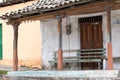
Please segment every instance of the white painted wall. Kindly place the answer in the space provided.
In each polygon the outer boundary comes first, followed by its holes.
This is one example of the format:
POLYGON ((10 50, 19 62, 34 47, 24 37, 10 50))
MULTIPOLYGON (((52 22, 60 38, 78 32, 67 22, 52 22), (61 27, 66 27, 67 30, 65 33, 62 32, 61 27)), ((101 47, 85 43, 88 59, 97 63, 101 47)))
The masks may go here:
MULTIPOLYGON (((120 10, 114 10, 116 11, 112 11, 112 31, 113 35, 112 34, 113 47, 113 56, 116 57, 120 57, 120 44, 119 46, 120 38, 120 24, 115 24, 113 21, 117 19, 115 18, 119 18, 118 17, 120 18, 120 14, 119 15, 120 11, 120 10)), ((119 19, 119 20, 120 20, 120 19, 119 19)))
MULTIPOLYGON (((58 49, 58 45, 59 47, 58 42, 59 36, 57 20, 53 19, 49 21, 41 21, 41 25, 40 25, 42 29, 42 34, 43 32, 42 37, 42 54, 43 64, 47 66, 51 65, 47 62, 50 60, 52 60, 52 56, 55 50, 56 52, 58 49)), ((62 34, 63 36, 63 50, 69 50, 69 48, 72 49, 79 49, 79 44, 80 46, 79 42, 78 31, 78 25, 75 24, 78 24, 78 19, 74 17, 71 17, 72 27, 72 32, 68 40, 68 35, 66 35, 66 28, 65 30, 66 26, 65 28, 66 24, 66 19, 63 19, 63 24, 62 22, 63 30, 62 34), (69 39, 70 41, 70 47, 69 44, 69 39)), ((71 55, 70 53, 69 56, 71 55)), ((68 55, 63 55, 66 56, 68 55)))
MULTIPOLYGON (((59 35, 57 27, 58 26, 57 24, 57 20, 55 19, 50 19, 52 20, 47 20, 41 21, 41 24, 40 24, 42 32, 42 56, 43 64, 47 66, 45 67, 49 67, 51 65, 47 62, 50 60, 52 60, 53 53, 58 50, 58 40, 59 35)), ((80 36, 78 24, 78 18, 93 16, 102 15, 103 17, 103 44, 105 49, 107 46, 107 40, 108 42, 107 37, 108 39, 107 32, 107 19, 106 12, 102 12, 102 13, 89 14, 85 15, 70 16, 70 19, 72 27, 72 32, 69 37, 69 38, 68 40, 68 35, 66 35, 66 31, 65 27, 67 23, 66 20, 66 18, 64 18, 62 23, 63 29, 62 36, 63 34, 63 50, 69 50, 69 39, 70 41, 70 49, 80 49, 80 36)), ((120 24, 113 24, 113 18, 114 20, 115 16, 119 16, 120 10, 115 10, 117 11, 112 11, 112 34, 113 38, 112 36, 113 46, 113 57, 120 57, 120 53, 119 55, 120 49, 120 45, 118 44, 120 40, 120 24)), ((120 64, 119 62, 115 60, 114 63, 114 68, 116 69, 119 68, 115 66, 118 66, 120 64)), ((107 67, 106 68, 107 64, 105 60, 104 63, 104 69, 108 68, 107 67)), ((69 56, 73 54, 74 53, 71 53, 69 54, 66 55, 69 56)))
POLYGON ((43 65, 47 65, 48 67, 48 61, 52 59, 53 50, 54 51, 58 49, 57 47, 58 45, 58 38, 57 40, 58 36, 57 29, 56 25, 57 27, 57 23, 54 19, 53 21, 41 22, 43 21, 39 22, 42 24, 40 24, 42 33, 42 50, 41 48, 42 52, 42 59, 43 65))
POLYGON ((116 24, 116 23, 114 23, 114 22, 116 19, 119 18, 118 21, 120 22, 120 14, 119 13, 120 13, 120 10, 114 10, 114 11, 112 11, 112 43, 113 43, 113 57, 114 57, 114 69, 120 69, 120 44, 119 43, 120 42, 120 24, 116 24), (117 58, 116 57, 117 57, 117 58), (116 59, 115 58, 116 58, 116 59))
MULTIPOLYGON (((58 49, 59 44, 58 46, 58 44, 59 34, 57 26, 58 26, 57 21, 56 19, 50 19, 52 20, 47 20, 41 21, 41 25, 39 26, 41 26, 42 34, 42 56, 43 64, 47 66, 47 67, 51 65, 47 62, 50 60, 52 60, 52 57, 54 53, 54 51, 57 51, 58 49)), ((69 39, 68 36, 66 33, 66 24, 67 26, 66 18, 63 19, 62 25, 63 29, 62 33, 63 37, 63 50, 69 50, 80 49, 80 34, 78 24, 78 20, 80 17, 100 15, 104 13, 99 13, 95 14, 86 15, 74 16, 70 16, 70 20, 72 27, 72 33, 69 35, 69 39)), ((64 56, 68 56, 75 55, 77 54, 70 53, 66 53, 68 54, 64 54, 64 56)))

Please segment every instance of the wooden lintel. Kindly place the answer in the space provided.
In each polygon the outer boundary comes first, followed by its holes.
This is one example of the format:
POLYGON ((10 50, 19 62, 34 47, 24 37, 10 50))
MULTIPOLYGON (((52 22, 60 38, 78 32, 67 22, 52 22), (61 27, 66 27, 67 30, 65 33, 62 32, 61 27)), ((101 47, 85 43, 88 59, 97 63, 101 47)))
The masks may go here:
POLYGON ((40 14, 27 17, 21 18, 14 20, 17 22, 21 22, 31 20, 33 21, 38 20, 46 19, 55 18, 56 15, 61 14, 66 14, 66 16, 72 15, 76 15, 77 13, 77 15, 86 14, 92 13, 101 12, 105 11, 103 7, 100 6, 105 5, 110 5, 111 3, 107 0, 108 1, 103 1, 99 2, 99 1, 94 3, 90 3, 85 5, 82 5, 77 7, 73 7, 66 9, 64 9, 57 11, 46 13, 41 14, 40 12, 40 14))
POLYGON ((115 10, 120 9, 120 3, 116 3, 114 6, 113 8, 112 6, 112 10, 115 10))

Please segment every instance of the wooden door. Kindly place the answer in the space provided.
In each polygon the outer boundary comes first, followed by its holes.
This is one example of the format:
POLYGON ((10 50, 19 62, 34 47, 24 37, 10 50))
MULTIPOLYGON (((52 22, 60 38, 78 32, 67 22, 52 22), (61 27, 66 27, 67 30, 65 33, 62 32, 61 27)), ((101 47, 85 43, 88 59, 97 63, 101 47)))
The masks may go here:
POLYGON ((103 40, 102 25, 102 16, 99 16, 95 17, 82 18, 79 20, 80 24, 80 39, 81 41, 80 40, 81 44, 81 49, 87 49, 102 48, 103 46, 103 40))
MULTIPOLYGON (((80 40, 81 46, 80 44, 81 48, 82 49, 90 49, 103 48, 103 40, 102 25, 102 16, 94 16, 96 17, 91 17, 83 18, 79 19, 80 27, 80 40)), ((98 64, 94 62, 95 63, 91 62, 87 63, 86 61, 86 63, 82 63, 81 66, 82 69, 98 69, 98 64)), ((87 56, 89 55, 85 55, 83 56, 87 56)), ((102 62, 101 63, 102 65, 102 62)))

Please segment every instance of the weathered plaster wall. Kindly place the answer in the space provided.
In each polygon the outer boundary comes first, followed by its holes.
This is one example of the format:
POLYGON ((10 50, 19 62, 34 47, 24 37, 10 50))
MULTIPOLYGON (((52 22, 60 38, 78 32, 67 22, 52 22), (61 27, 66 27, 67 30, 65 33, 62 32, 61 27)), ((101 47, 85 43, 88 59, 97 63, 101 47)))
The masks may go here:
MULTIPOLYGON (((106 12, 102 12, 102 13, 89 14, 76 16, 71 16, 70 19, 72 27, 72 32, 69 37, 69 38, 68 40, 68 35, 66 35, 66 31, 65 27, 67 23, 66 22, 66 18, 64 18, 62 23, 63 29, 62 36, 63 34, 63 50, 69 50, 69 45, 70 47, 70 49, 80 49, 80 36, 78 22, 78 18, 85 17, 101 15, 103 16, 103 26, 102 24, 103 32, 103 42, 104 48, 107 48, 108 37, 107 34, 107 19, 106 12), (69 43, 70 40, 70 45, 69 43)), ((41 21, 41 25, 39 26, 41 26, 42 34, 42 56, 43 64, 47 66, 47 67, 51 65, 47 62, 50 60, 52 60, 53 53, 58 50, 58 36, 59 36, 57 28, 58 24, 57 26, 57 20, 55 19, 50 19, 52 20, 47 20, 41 21)), ((120 24, 113 24, 113 19, 114 21, 115 16, 119 16, 120 10, 116 10, 118 11, 112 11, 112 34, 113 38, 112 36, 113 46, 113 55, 114 59, 116 57, 120 57, 120 53, 119 55, 120 50, 119 47, 120 47, 118 43, 119 43, 120 39, 119 34, 120 36, 120 27, 119 29, 120 24)), ((118 65, 120 64, 119 61, 114 60, 114 69, 118 69, 119 68, 118 65)), ((104 65, 104 69, 108 68, 107 67, 107 63, 105 60, 103 64, 104 65)), ((69 56, 73 54, 74 53, 70 53, 65 56, 69 56)))
MULTIPOLYGON (((41 21, 41 25, 39 26, 41 26, 42 34, 42 58, 43 64, 47 66, 47 67, 51 65, 47 62, 50 60, 52 60, 52 57, 54 53, 54 51, 57 51, 58 49, 58 45, 59 47, 58 43, 59 37, 58 39, 59 35, 59 34, 57 26, 58 26, 57 21, 56 19, 50 19, 52 20, 47 20, 41 21)), ((63 29, 62 33, 63 37, 63 50, 69 50, 69 49, 71 50, 80 49, 80 34, 79 29, 80 31, 78 24, 78 18, 82 17, 93 16, 97 15, 101 15, 104 13, 98 13, 94 14, 85 15, 75 16, 70 16, 70 23, 72 26, 72 32, 69 36, 69 39, 68 36, 66 33, 66 24, 67 26, 66 18, 63 19, 62 25, 63 29)), ((64 54, 64 56, 68 56, 75 55, 77 54, 70 53, 66 53, 68 54, 64 54)), ((106 42, 107 41, 104 41, 104 45, 106 42)), ((105 28, 104 30, 106 30, 105 28)), ((104 46, 106 46, 105 44, 104 46)))
POLYGON ((113 50, 114 64, 114 69, 120 69, 119 65, 120 67, 120 43, 119 45, 120 39, 120 13, 119 15, 120 11, 120 10, 115 10, 113 11, 112 12, 112 36, 113 50), (116 23, 117 20, 119 23, 116 23))
POLYGON ((41 20, 40 25, 42 33, 42 59, 43 65, 44 65, 48 64, 48 60, 51 60, 52 58, 53 51, 57 50, 58 49, 57 45, 58 47, 58 38, 57 40, 58 36, 57 27, 56 28, 57 24, 57 21, 53 20, 45 22, 43 22, 41 20))
MULTIPOLYGON (((41 68, 41 41, 40 37, 41 39, 40 26, 40 21, 34 21, 32 22, 25 22, 21 23, 19 27, 18 42, 18 50, 19 66, 30 66, 37 67, 41 68)), ((2 23, 3 33, 3 60, 0 60, 0 64, 7 65, 8 65, 12 66, 13 58, 13 29, 11 25, 6 25, 6 21, 0 20, 0 23, 2 23)), ((21 9, 26 6, 36 2, 37 0, 29 2, 26 3, 23 3, 11 6, 4 7, 0 8, 0 15, 5 14, 3 13, 9 12, 15 10, 21 9)))
POLYGON ((120 57, 120 53, 119 55, 120 51, 120 45, 118 45, 118 44, 120 40, 120 24, 115 23, 114 21, 115 21, 118 17, 120 21, 120 13, 119 15, 120 11, 120 10, 114 10, 116 11, 112 11, 112 30, 113 36, 112 34, 113 46, 113 56, 116 57, 120 57))
MULTIPOLYGON (((55 50, 56 52, 58 49, 58 45, 59 47, 58 43, 59 35, 57 24, 57 20, 53 19, 51 20, 45 21, 41 21, 41 26, 40 24, 42 31, 42 54, 43 64, 48 66, 49 65, 48 61, 52 59, 52 56, 55 50)), ((77 26, 78 22, 77 19, 75 17, 71 17, 72 27, 72 32, 69 36, 69 39, 67 34, 66 36, 66 28, 65 30, 66 26, 65 28, 66 24, 66 19, 63 19, 62 25, 63 27, 63 33, 62 31, 63 39, 63 50, 69 50, 69 48, 72 49, 79 49, 79 45, 78 41, 79 43, 78 34, 78 24, 77 26), (70 45, 69 43, 70 40, 70 45)), ((71 55, 70 53, 69 55, 71 55)))

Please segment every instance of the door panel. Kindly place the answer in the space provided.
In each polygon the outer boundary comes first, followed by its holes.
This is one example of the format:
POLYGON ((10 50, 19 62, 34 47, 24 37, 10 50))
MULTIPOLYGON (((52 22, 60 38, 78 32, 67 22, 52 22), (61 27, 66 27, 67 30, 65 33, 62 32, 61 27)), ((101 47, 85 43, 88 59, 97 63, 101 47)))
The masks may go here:
MULTIPOLYGON (((103 48, 103 40, 102 25, 102 16, 95 16, 97 17, 92 17, 82 18, 79 20, 80 26, 80 37, 81 49, 92 49, 99 48, 103 48)), ((87 62, 85 63, 81 63, 81 69, 85 70, 88 69, 93 69, 91 70, 95 69, 98 69, 98 64, 95 62, 87 62)), ((85 54, 80 56, 88 56, 88 53, 87 55, 85 54)), ((97 54, 94 54, 94 56, 97 56, 97 54)), ((91 55, 90 53, 89 57, 91 55)), ((101 63, 102 65, 102 62, 101 63)))
POLYGON ((102 34, 103 36, 102 31, 102 22, 94 22, 93 27, 93 43, 91 44, 93 44, 92 48, 102 48, 103 46, 103 38, 102 34))
POLYGON ((81 42, 80 40, 81 44, 81 49, 90 49, 93 48, 91 49, 98 48, 102 48, 103 46, 103 40, 102 25, 102 19, 100 18, 99 20, 99 17, 91 17, 87 18, 82 18, 80 21, 80 34, 81 42))
POLYGON ((81 33, 81 40, 82 44, 81 42, 81 47, 82 49, 86 49, 87 47, 87 49, 91 48, 92 38, 92 34, 90 34, 92 31, 91 23, 89 22, 85 22, 87 23, 80 23, 82 24, 80 25, 85 27, 81 27, 80 31, 81 33), (87 44, 87 45, 86 46, 86 44, 87 44))

